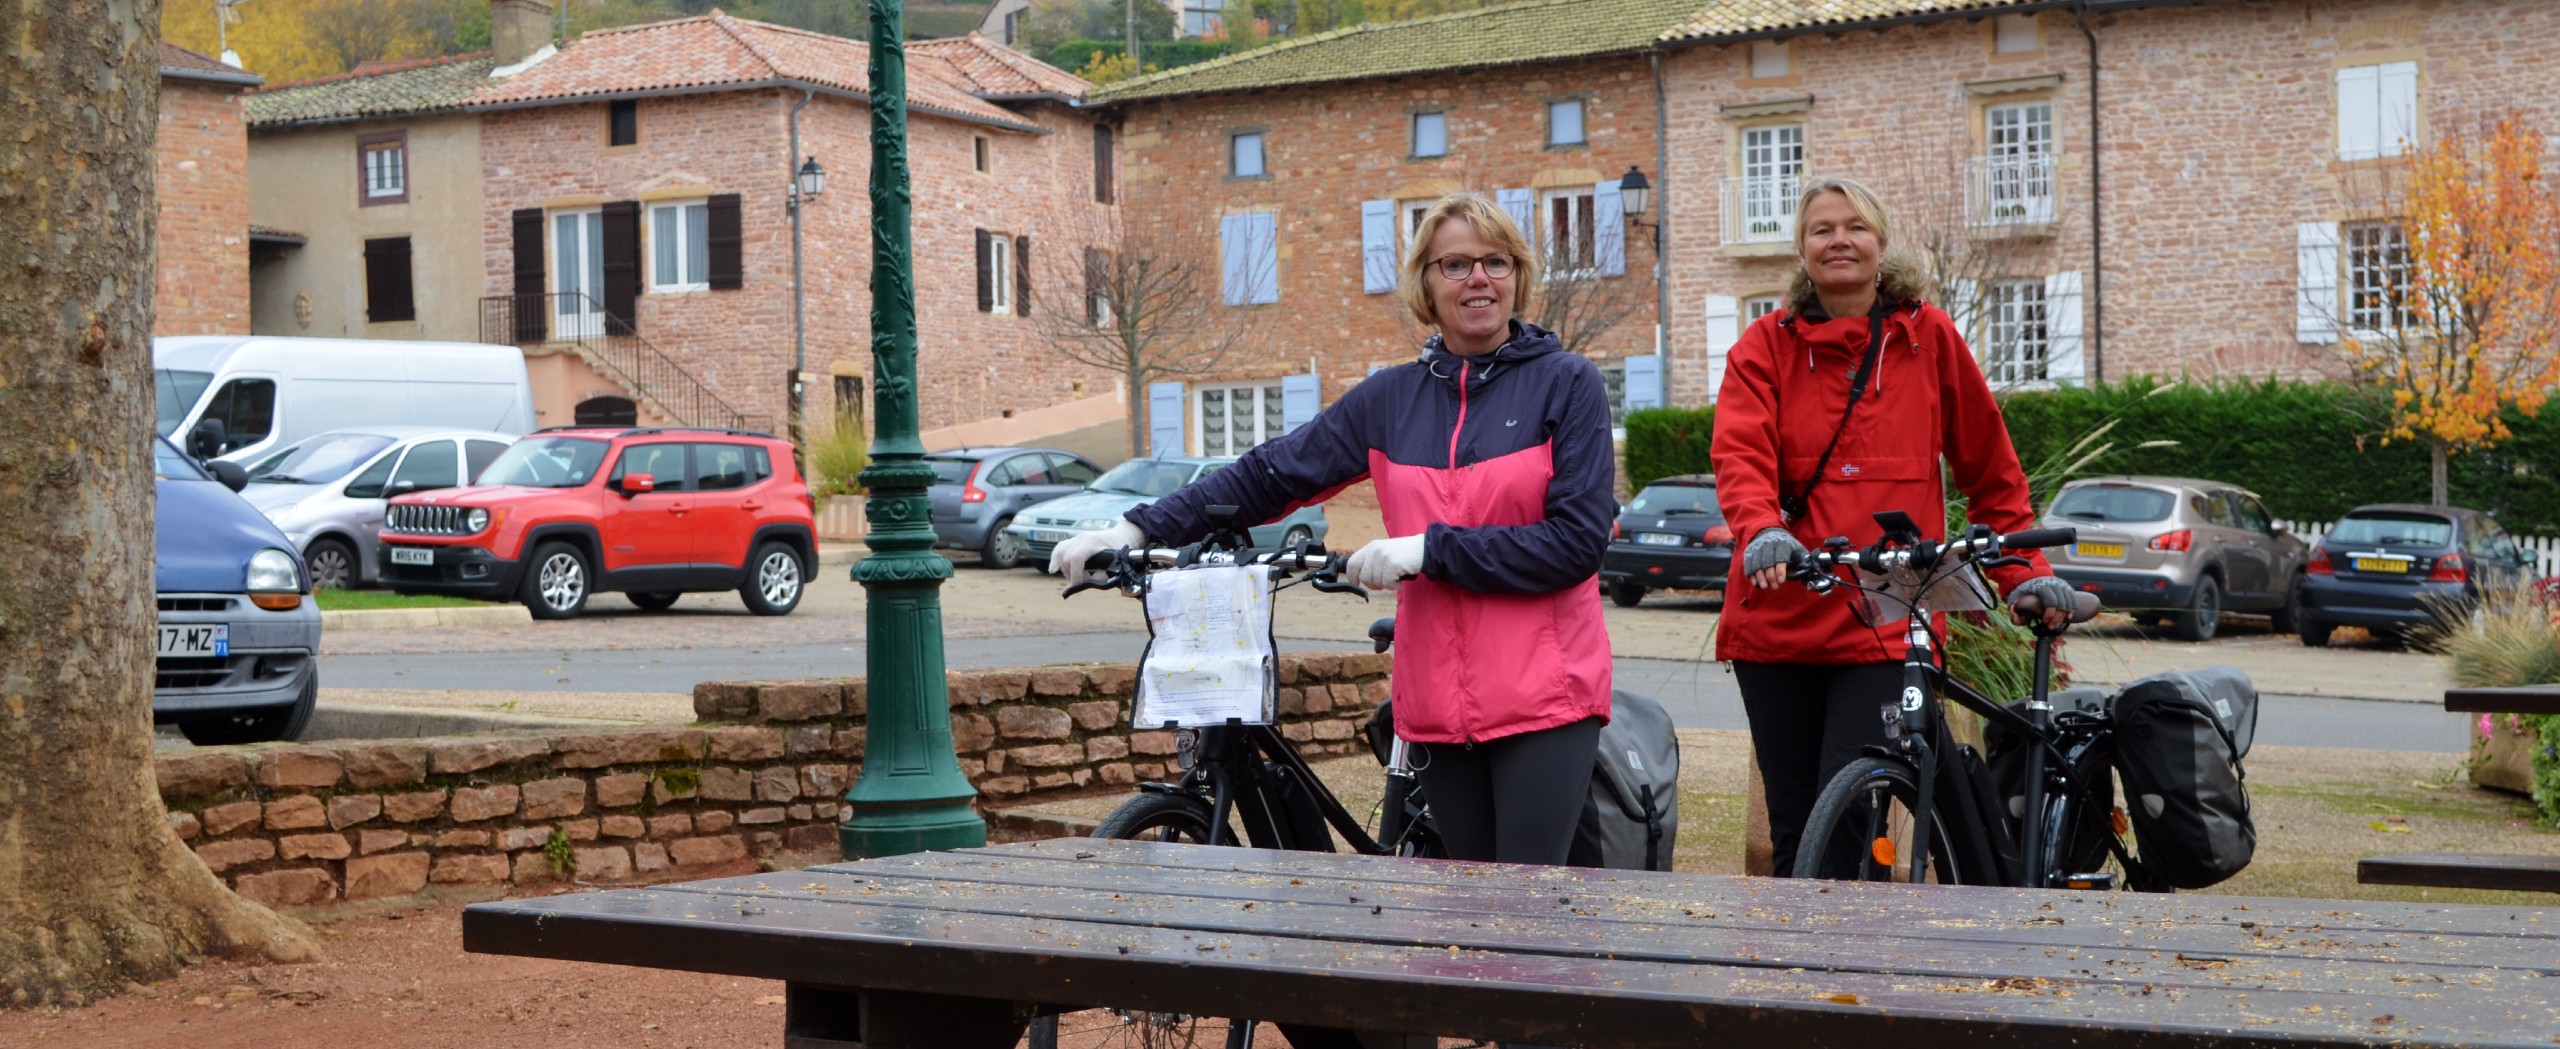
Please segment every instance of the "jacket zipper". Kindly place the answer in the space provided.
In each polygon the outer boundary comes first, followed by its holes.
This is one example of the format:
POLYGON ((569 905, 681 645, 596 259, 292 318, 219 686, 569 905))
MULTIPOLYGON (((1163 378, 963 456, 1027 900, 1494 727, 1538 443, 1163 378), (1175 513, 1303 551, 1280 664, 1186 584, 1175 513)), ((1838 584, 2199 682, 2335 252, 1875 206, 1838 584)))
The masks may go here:
POLYGON ((1456 466, 1456 455, 1459 439, 1462 433, 1468 405, 1467 387, 1471 365, 1462 361, 1460 379, 1460 408, 1450 441, 1448 461, 1450 469, 1454 470, 1456 466))

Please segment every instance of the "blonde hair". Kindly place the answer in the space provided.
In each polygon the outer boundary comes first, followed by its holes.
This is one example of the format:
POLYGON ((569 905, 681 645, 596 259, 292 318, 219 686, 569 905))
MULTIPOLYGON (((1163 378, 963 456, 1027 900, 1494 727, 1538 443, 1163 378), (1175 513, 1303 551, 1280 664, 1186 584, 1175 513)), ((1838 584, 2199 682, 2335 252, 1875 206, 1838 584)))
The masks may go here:
POLYGON ((1880 252, 1890 245, 1889 213, 1881 199, 1873 190, 1856 180, 1834 176, 1819 178, 1807 183, 1799 198, 1795 214, 1794 241, 1801 254, 1806 232, 1806 223, 1810 205, 1819 197, 1827 193, 1838 193, 1848 200, 1853 209, 1875 231, 1880 252))
POLYGON ((1431 261, 1425 253, 1442 222, 1454 219, 1467 221, 1477 234, 1513 259, 1511 312, 1515 317, 1525 309, 1528 289, 1537 279, 1537 265, 1526 237, 1505 209, 1478 194, 1453 194, 1431 204, 1413 231, 1402 260, 1399 296, 1419 323, 1435 327, 1440 324, 1429 290, 1426 271, 1431 261))

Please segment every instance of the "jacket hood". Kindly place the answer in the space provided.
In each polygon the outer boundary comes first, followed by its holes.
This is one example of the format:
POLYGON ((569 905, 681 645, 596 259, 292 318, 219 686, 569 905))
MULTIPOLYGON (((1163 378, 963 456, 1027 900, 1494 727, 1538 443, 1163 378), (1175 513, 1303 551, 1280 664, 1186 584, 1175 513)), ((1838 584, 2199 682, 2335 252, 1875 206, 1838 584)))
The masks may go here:
MULTIPOLYGON (((1935 283, 1929 275, 1926 263, 1917 254, 1901 249, 1888 249, 1879 264, 1878 285, 1881 292, 1897 303, 1905 304, 1928 300, 1936 293, 1935 283)), ((1801 265, 1790 275, 1786 296, 1789 312, 1799 317, 1818 307, 1815 288, 1808 274, 1801 265)))
POLYGON ((161 480, 156 483, 155 548, 156 589, 161 592, 243 593, 249 560, 261 550, 271 548, 293 552, 293 546, 271 521, 238 495, 217 482, 193 480, 161 480))
MULTIPOLYGON (((1440 334, 1431 335, 1423 347, 1422 361, 1435 377, 1454 383, 1460 374, 1459 365, 1482 362, 1504 365, 1513 365, 1563 351, 1560 339, 1551 332, 1534 324, 1513 319, 1511 338, 1491 353, 1467 358, 1447 350, 1440 334)), ((1478 381, 1485 379, 1506 368, 1487 368, 1478 373, 1478 381)))

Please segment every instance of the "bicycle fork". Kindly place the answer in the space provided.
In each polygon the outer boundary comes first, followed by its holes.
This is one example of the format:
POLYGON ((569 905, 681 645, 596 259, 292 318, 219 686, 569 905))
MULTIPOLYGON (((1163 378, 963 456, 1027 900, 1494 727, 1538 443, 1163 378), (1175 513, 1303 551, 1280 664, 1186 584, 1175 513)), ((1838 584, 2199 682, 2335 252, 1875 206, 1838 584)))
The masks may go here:
POLYGON ((1391 737, 1380 820, 1378 840, 1388 854, 1401 854, 1407 830, 1406 808, 1417 779, 1415 770, 1410 761, 1410 745, 1400 737, 1391 737))
POLYGON ((1936 765, 1933 749, 1934 727, 1928 698, 1931 642, 1927 621, 1916 613, 1910 617, 1906 635, 1907 648, 1903 687, 1896 703, 1886 706, 1882 713, 1888 742, 1910 757, 1917 776, 1909 882, 1925 882, 1932 828, 1936 765))

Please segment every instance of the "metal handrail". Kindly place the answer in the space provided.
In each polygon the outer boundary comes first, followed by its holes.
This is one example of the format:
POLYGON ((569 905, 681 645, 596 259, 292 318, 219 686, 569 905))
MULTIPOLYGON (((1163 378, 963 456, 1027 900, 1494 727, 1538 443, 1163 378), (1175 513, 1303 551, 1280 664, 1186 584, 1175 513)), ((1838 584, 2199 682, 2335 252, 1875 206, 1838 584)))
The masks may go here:
POLYGON ((1727 245, 1792 241, 1794 215, 1805 174, 1799 173, 1759 177, 1733 176, 1718 180, 1721 214, 1721 243, 1727 245))
POLYGON ((771 418, 739 412, 688 370, 635 331, 630 320, 612 316, 583 291, 486 296, 481 300, 483 341, 523 346, 548 344, 571 345, 584 358, 676 425, 771 430, 771 418), (585 307, 568 315, 597 318, 592 330, 578 325, 555 331, 563 303, 585 307))
POLYGON ((1968 224, 1975 227, 2022 226, 2049 225, 2057 221, 2059 208, 2056 154, 2046 152, 1969 158, 1967 162, 1966 209, 1968 224))

